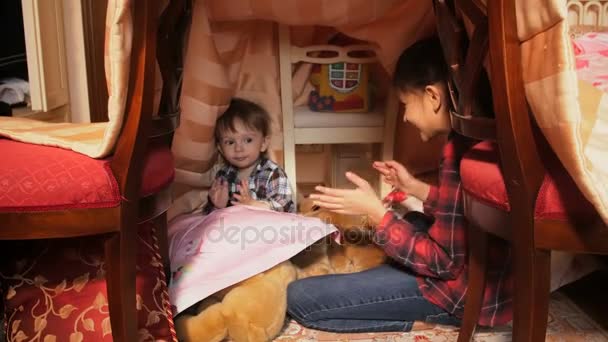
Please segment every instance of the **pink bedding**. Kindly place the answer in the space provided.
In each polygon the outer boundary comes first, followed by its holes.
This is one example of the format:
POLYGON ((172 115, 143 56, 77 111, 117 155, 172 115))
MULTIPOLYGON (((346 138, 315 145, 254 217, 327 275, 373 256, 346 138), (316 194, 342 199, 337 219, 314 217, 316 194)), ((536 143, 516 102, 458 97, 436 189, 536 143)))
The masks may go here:
POLYGON ((318 219, 287 213, 280 213, 268 210, 245 206, 234 206, 220 210, 217 210, 206 216, 194 214, 180 216, 171 222, 169 228, 169 250, 171 262, 172 280, 169 290, 171 302, 175 307, 175 315, 192 305, 216 292, 266 270, 294 256, 318 240, 337 231, 336 227, 324 223, 318 219))
POLYGON ((591 32, 574 39, 573 44, 576 61, 577 75, 580 80, 590 83, 604 92, 608 92, 608 32, 591 32))

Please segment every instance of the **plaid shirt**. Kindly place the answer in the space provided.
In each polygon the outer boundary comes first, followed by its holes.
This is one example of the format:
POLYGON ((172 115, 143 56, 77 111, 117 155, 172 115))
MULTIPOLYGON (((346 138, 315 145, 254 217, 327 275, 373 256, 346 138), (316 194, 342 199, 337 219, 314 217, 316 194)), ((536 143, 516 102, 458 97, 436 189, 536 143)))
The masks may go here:
MULTIPOLYGON (((458 317, 462 317, 464 310, 464 302, 467 289, 467 251, 466 224, 463 212, 463 200, 459 169, 461 157, 472 145, 473 141, 453 133, 443 150, 439 176, 439 187, 431 187, 425 205, 425 212, 434 217, 434 223, 426 230, 422 230, 388 212, 376 229, 375 239, 389 256, 415 272, 420 290, 426 299, 458 317)), ((488 272, 481 314, 478 323, 485 326, 503 325, 512 319, 512 295, 513 291, 510 252, 507 243, 497 238, 491 238, 488 242, 489 255, 487 260, 488 272)))
MULTIPOLYGON (((277 164, 266 158, 262 157, 252 171, 248 181, 249 189, 252 199, 261 201, 265 201, 269 203, 272 210, 283 212, 295 212, 296 208, 292 198, 292 191, 289 182, 285 173, 277 164)), ((234 193, 238 193, 236 185, 241 183, 238 177, 238 169, 230 165, 226 165, 219 170, 216 175, 216 179, 221 178, 225 179, 228 183, 229 195, 229 200, 226 206, 230 206, 234 193)), ((212 212, 215 208, 209 197, 203 210, 204 215, 212 212)))

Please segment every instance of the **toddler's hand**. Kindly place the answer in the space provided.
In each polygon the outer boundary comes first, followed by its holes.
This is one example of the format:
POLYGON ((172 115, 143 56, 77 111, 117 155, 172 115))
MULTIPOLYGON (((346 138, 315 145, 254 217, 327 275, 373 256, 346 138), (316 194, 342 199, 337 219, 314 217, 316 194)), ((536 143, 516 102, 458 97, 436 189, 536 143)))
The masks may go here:
POLYGON ((213 182, 211 187, 209 191, 209 197, 215 208, 222 208, 226 207, 228 203, 229 197, 228 185, 226 180, 222 178, 216 178, 213 182))
POLYGON ((237 187, 239 193, 233 194, 234 200, 230 202, 234 205, 247 205, 264 208, 268 209, 271 206, 267 202, 255 200, 250 196, 249 187, 247 181, 243 180, 237 187))
POLYGON ((377 161, 373 163, 373 167, 379 172, 383 175, 384 182, 390 185, 396 189, 407 193, 412 191, 411 187, 412 188, 416 180, 406 169, 403 165, 395 161, 391 160, 392 161, 377 161))

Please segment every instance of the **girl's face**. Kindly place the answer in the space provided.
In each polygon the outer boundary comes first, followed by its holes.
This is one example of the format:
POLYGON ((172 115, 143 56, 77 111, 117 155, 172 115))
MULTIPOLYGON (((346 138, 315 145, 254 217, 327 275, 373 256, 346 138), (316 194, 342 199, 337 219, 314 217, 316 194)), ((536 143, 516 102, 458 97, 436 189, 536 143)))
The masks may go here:
POLYGON ((405 90, 399 92, 399 98, 404 107, 404 112, 403 121, 412 123, 420 132, 421 140, 426 141, 437 135, 450 133, 451 127, 449 109, 446 88, 438 84, 426 86, 423 90, 405 90))
POLYGON ((264 137, 260 131, 253 130, 245 125, 242 121, 237 119, 234 123, 235 131, 227 130, 221 133, 221 138, 218 146, 221 153, 228 163, 234 166, 240 170, 249 168, 257 161, 261 154, 267 150, 269 142, 269 137, 264 137))

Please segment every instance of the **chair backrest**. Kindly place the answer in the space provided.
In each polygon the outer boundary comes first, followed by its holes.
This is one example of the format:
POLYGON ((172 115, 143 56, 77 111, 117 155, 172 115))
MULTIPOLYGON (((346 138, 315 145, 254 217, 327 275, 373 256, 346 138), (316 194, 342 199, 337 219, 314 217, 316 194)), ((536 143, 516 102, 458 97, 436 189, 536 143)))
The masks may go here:
MULTIPOLYGON (((487 8, 477 0, 434 0, 436 15, 437 13, 438 32, 453 77, 452 87, 458 90, 455 108, 451 116, 453 128, 461 134, 483 140, 496 140, 499 147, 501 164, 512 212, 518 212, 516 221, 532 223, 534 216, 534 205, 545 171, 539 158, 534 124, 527 104, 522 76, 520 43, 517 34, 515 0, 496 0, 488 1, 487 8), (475 112, 475 100, 478 95, 481 71, 484 61, 488 62, 492 95, 494 119, 475 112), (470 41, 465 30, 465 20, 473 27, 470 41)), ((532 231, 518 232, 515 224, 513 234, 528 234, 531 239, 532 231)))
POLYGON ((492 108, 481 107, 479 90, 484 86, 490 86, 483 83, 485 75, 483 64, 488 54, 488 21, 485 8, 472 0, 461 1, 443 0, 434 0, 434 7, 437 18, 437 29, 444 53, 451 75, 449 87, 453 107, 452 116, 453 128, 464 135, 483 140, 496 140, 496 130, 494 120, 488 119, 489 113, 484 113, 492 108), (471 39, 469 39, 463 22, 465 17, 471 23, 472 29, 471 39))
POLYGON ((117 141, 114 155, 111 164, 112 170, 117 179, 120 190, 125 199, 129 201, 137 200, 141 181, 140 177, 143 166, 143 156, 146 150, 147 138, 151 118, 154 92, 154 56, 156 45, 155 35, 156 29, 157 1, 135 0, 132 15, 133 34, 131 52, 131 61, 129 75, 129 84, 126 102, 126 114, 121 133, 117 141))
MULTIPOLYGON (((541 134, 534 134, 535 124, 526 101, 521 62, 521 46, 517 33, 516 6, 514 0, 489 1, 488 7, 490 71, 497 130, 497 137, 500 153, 502 170, 512 210, 524 214, 526 221, 532 222, 534 218, 534 211, 537 195, 545 173, 545 168, 541 161, 538 147, 540 142, 535 138, 541 134)), ((514 234, 518 233, 515 226, 514 234)))
POLYGON ((186 34, 191 12, 191 0, 171 0, 158 20, 160 1, 133 0, 133 37, 128 94, 126 108, 126 116, 110 167, 117 178, 121 193, 128 201, 138 200, 144 156, 148 145, 156 140, 162 140, 167 144, 171 143, 173 133, 179 124, 179 98, 181 90, 183 54, 186 34), (163 81, 163 86, 158 115, 153 115, 156 65, 157 59, 163 81))
POLYGON ((162 93, 158 110, 158 116, 153 119, 152 130, 150 136, 154 138, 167 135, 172 138, 173 133, 179 124, 179 116, 180 112, 179 101, 181 93, 183 74, 183 64, 187 39, 187 32, 190 26, 192 11, 192 0, 172 0, 162 13, 159 25, 157 39, 158 46, 157 55, 157 59, 163 83, 162 93))

